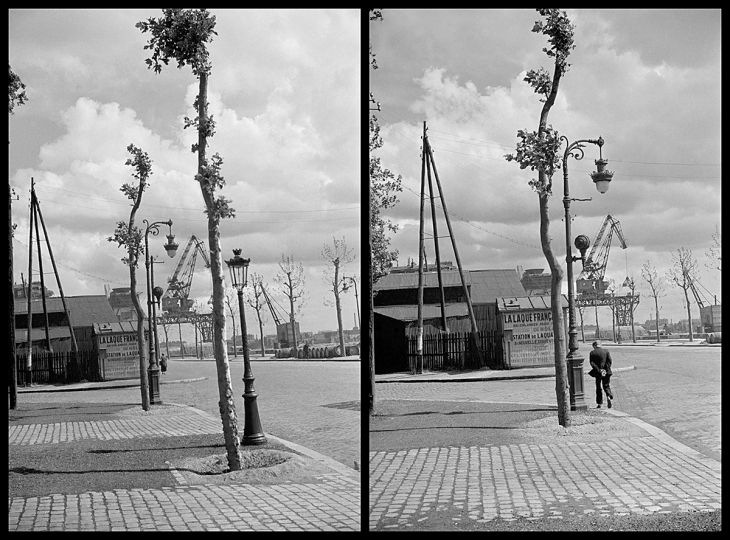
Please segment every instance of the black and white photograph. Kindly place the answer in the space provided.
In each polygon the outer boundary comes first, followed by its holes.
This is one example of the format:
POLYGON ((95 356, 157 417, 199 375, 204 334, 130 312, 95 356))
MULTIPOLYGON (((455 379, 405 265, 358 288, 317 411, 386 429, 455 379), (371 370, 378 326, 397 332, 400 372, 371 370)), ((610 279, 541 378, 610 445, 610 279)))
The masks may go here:
POLYGON ((9 72, 8 157, 8 532, 324 532, 363 535, 393 532, 721 531, 722 233, 721 168, 721 9, 445 8, 10 8, 7 12, 9 72))
POLYGON ((368 528, 372 531, 720 530, 721 233, 720 10, 478 9, 370 9, 369 14, 369 109, 373 325, 368 383, 369 441, 368 528))
POLYGON ((9 397, 9 531, 361 531, 360 326, 361 260, 361 11, 357 9, 9 9, 9 196, 11 349, 9 397))

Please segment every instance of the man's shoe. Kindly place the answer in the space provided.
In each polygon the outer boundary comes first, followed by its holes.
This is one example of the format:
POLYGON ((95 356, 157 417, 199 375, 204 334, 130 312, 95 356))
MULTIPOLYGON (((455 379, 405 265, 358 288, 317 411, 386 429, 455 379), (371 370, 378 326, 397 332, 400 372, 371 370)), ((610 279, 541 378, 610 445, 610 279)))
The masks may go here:
POLYGON ((607 401, 607 406, 609 409, 612 408, 612 402, 610 398, 607 401))
POLYGON ((597 407, 595 408, 600 409, 601 408, 601 404, 597 404, 597 407))

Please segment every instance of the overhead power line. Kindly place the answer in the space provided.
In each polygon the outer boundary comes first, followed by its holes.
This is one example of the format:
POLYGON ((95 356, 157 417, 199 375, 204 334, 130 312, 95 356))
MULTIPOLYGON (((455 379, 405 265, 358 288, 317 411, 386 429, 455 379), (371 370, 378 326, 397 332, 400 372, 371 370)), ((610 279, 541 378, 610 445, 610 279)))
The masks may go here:
MULTIPOLYGON (((495 146, 510 151, 514 151, 514 146, 508 146, 492 140, 475 138, 465 138, 458 134, 429 128, 429 132, 440 133, 450 135, 455 138, 450 139, 446 137, 437 136, 438 139, 450 140, 456 142, 461 142, 466 144, 481 145, 485 144, 495 146)), ((649 162, 643 161, 623 160, 612 158, 612 162, 637 164, 658 165, 698 166, 721 166, 721 163, 695 163, 673 162, 649 162)), ((441 148, 442 151, 448 151, 448 150, 441 148)), ((707 177, 710 178, 720 178, 718 177, 707 177)), ((492 158, 483 158, 486 159, 494 159, 492 158)))

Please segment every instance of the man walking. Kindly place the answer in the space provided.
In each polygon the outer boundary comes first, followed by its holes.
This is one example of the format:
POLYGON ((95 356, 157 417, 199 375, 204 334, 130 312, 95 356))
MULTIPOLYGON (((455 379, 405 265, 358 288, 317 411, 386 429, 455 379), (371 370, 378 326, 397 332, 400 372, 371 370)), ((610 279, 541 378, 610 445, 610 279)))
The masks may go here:
POLYGON ((590 352, 589 361, 592 368, 588 375, 595 377, 596 383, 596 398, 597 408, 601 408, 602 402, 602 388, 606 395, 608 408, 612 407, 613 394, 610 387, 610 378, 612 374, 611 368, 612 362, 611 356, 609 351, 600 347, 598 342, 594 341, 592 345, 594 349, 590 352))

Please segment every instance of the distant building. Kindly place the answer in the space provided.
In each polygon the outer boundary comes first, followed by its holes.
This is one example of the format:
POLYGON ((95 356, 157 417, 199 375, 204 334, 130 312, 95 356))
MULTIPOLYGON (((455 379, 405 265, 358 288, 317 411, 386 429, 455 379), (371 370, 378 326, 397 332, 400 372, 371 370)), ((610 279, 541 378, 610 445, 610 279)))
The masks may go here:
MULTIPOLYGON (((376 373, 383 373, 409 370, 407 339, 416 335, 418 323, 418 272, 390 273, 380 278, 374 285, 374 312, 376 373)), ((515 270, 511 269, 465 271, 465 280, 473 308, 478 330, 482 332, 496 332, 499 327, 496 302, 498 297, 525 297, 526 293, 515 270)), ((442 277, 445 301, 446 322, 449 332, 471 332, 471 327, 466 300, 459 271, 444 271, 442 277)), ((437 271, 423 273, 423 321, 424 335, 441 333, 441 311, 439 286, 437 271)), ((495 347, 493 362, 502 354, 495 347)))
MULTIPOLYGON (((33 300, 42 298, 42 292, 45 288, 45 294, 46 298, 54 297, 54 292, 46 287, 44 288, 39 281, 35 281, 30 284, 31 296, 33 300)), ((13 294, 15 300, 22 299, 27 299, 28 284, 24 283, 25 284, 13 284, 13 294)))
MULTIPOLYGON (((131 378, 139 375, 139 360, 136 327, 128 322, 121 324, 105 295, 65 296, 68 315, 66 315, 61 297, 46 298, 46 310, 48 318, 48 334, 53 352, 65 352, 73 350, 69 321, 72 327, 78 350, 91 352, 98 361, 100 378, 131 378)), ((31 340, 34 353, 45 351, 47 347, 45 324, 46 319, 41 300, 33 300, 31 304, 32 314, 31 340)), ((28 349, 28 317, 27 300, 15 300, 15 341, 19 354, 28 349)))
MULTIPOLYGON (((137 321, 137 313, 132 300, 130 287, 123 287, 121 288, 114 288, 108 295, 108 301, 120 321, 137 321)), ((142 299, 142 292, 138 292, 137 295, 143 310, 147 300, 142 299)))
POLYGON ((525 293, 529 296, 537 295, 535 296, 550 295, 551 293, 551 273, 544 273, 543 269, 526 269, 522 274, 520 281, 525 290, 525 293))

